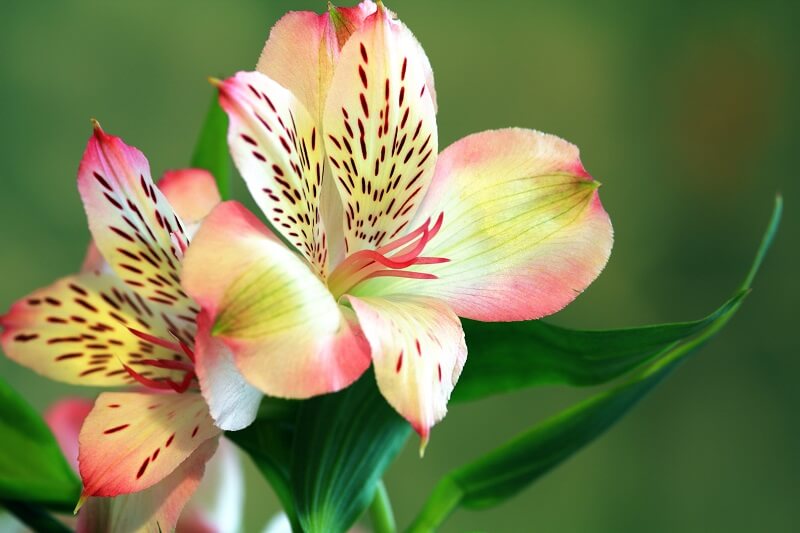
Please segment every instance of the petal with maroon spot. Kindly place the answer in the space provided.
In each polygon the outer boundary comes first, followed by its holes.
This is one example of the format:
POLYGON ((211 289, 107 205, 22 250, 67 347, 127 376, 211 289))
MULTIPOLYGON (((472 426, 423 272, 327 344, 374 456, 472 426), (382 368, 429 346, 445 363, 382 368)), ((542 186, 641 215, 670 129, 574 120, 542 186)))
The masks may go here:
POLYGON ((348 297, 370 346, 378 385, 383 395, 396 411, 409 421, 422 438, 422 450, 427 442, 431 427, 445 416, 450 395, 459 377, 467 357, 467 348, 459 319, 447 305, 437 299, 403 295, 396 295, 388 298, 364 298, 348 297))
POLYGON ((181 380, 183 372, 152 366, 148 361, 165 360, 186 363, 190 362, 184 354, 146 341, 131 333, 131 328, 159 338, 169 339, 171 327, 156 307, 133 292, 113 274, 83 273, 61 279, 50 286, 36 291, 15 303, 7 314, 0 318, 3 331, 0 341, 7 356, 16 362, 52 379, 78 385, 115 386, 130 384, 133 380, 119 362, 126 364, 147 378, 181 380))
POLYGON ((435 109, 425 76, 427 60, 410 31, 381 7, 350 37, 344 47, 332 81, 324 113, 324 141, 335 182, 342 198, 346 249, 350 253, 365 249, 375 249, 410 230, 409 224, 429 185, 437 155, 438 143, 435 109))
POLYGON ((120 495, 112 498, 106 497, 90 497, 78 513, 78 533, 92 533, 102 531, 125 533, 143 532, 150 533, 160 533, 174 530, 185 505, 201 483, 206 464, 217 449, 218 438, 209 438, 200 444, 190 455, 162 480, 148 488, 135 493, 120 495))
POLYGON ((164 195, 177 215, 188 224, 195 224, 200 222, 221 200, 214 176, 209 171, 202 169, 190 168, 165 172, 158 183, 158 187, 164 195))
POLYGON ((376 7, 372 1, 365 1, 357 6, 348 8, 334 8, 328 13, 319 14, 308 11, 292 11, 283 16, 273 27, 259 59, 256 69, 291 91, 303 104, 317 123, 321 124, 322 111, 341 46, 363 22, 364 18, 375 11, 376 7))
POLYGON ((108 135, 96 124, 95 130, 87 145, 78 173, 78 186, 96 246, 115 272, 134 290, 149 302, 165 307, 182 323, 179 327, 193 328, 192 304, 179 285, 179 273, 182 250, 188 243, 183 224, 162 193, 153 183, 147 160, 140 151, 125 144, 120 138, 108 135), (191 321, 180 317, 191 317, 191 321))
POLYGON ((228 142, 233 159, 251 194, 273 227, 307 259, 317 272, 324 276, 328 262, 325 232, 319 210, 324 164, 324 156, 320 131, 303 105, 287 90, 263 74, 256 72, 241 72, 219 84, 221 106, 229 115, 228 142))
POLYGON ((195 370, 203 396, 208 404, 211 415, 217 426, 226 431, 237 431, 250 425, 256 417, 262 397, 262 392, 246 382, 236 366, 230 348, 221 340, 211 335, 212 321, 206 312, 202 311, 198 316, 198 330, 195 347, 195 370))
POLYGON ((213 322, 210 335, 222 341, 231 349, 235 363, 248 382, 267 394, 280 397, 303 398, 339 390, 356 380, 369 366, 369 350, 352 317, 336 302, 326 286, 309 268, 302 258, 284 245, 253 215, 237 202, 225 202, 216 208, 201 226, 185 259, 183 284, 213 322))
POLYGON ((220 435, 220 430, 215 427, 202 396, 194 393, 174 394, 130 393, 102 393, 95 402, 94 408, 84 422, 79 439, 79 469, 84 486, 83 497, 98 496, 109 497, 141 491, 158 483, 171 473, 205 442, 220 435))
POLYGON ((576 146, 554 136, 523 129, 504 129, 471 135, 453 144, 439 155, 435 177, 417 217, 418 221, 444 213, 443 227, 425 248, 425 255, 448 258, 449 262, 425 266, 424 271, 439 277, 431 280, 389 279, 372 280, 357 289, 359 294, 412 293, 438 298, 448 303, 459 316, 484 321, 509 321, 535 319, 557 312, 580 294, 601 272, 609 257, 613 241, 612 226, 598 196, 598 183, 583 169, 576 146))

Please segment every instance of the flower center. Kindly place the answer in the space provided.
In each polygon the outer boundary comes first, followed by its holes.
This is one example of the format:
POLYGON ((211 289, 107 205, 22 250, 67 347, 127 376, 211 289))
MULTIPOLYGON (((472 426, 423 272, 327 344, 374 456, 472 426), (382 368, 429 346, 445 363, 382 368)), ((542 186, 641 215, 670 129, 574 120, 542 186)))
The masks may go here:
POLYGON ((434 238, 442 226, 443 215, 441 213, 432 227, 430 217, 415 230, 400 238, 374 250, 362 250, 350 255, 338 265, 328 278, 328 286, 334 297, 338 298, 366 280, 379 277, 399 277, 419 279, 438 279, 434 274, 405 270, 411 266, 449 262, 448 258, 432 257, 425 257, 421 255, 428 242, 434 238))
POLYGON ((156 359, 140 359, 137 363, 142 366, 180 371, 184 372, 184 376, 179 382, 169 378, 161 378, 153 379, 145 376, 123 363, 124 368, 132 378, 146 387, 158 390, 171 390, 178 393, 186 392, 196 376, 194 370, 194 352, 189 346, 179 339, 175 342, 162 339, 134 329, 128 328, 132 334, 145 341, 168 349, 178 353, 184 353, 192 363, 160 358, 156 359))

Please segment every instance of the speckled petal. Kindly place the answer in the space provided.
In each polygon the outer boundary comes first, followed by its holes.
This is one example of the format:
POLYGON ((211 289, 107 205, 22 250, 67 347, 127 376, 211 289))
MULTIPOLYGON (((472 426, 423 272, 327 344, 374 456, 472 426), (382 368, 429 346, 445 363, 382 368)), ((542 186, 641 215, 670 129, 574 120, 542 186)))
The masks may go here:
POLYGON ((429 185, 437 155, 438 143, 434 104, 425 75, 426 59, 411 32, 384 9, 368 17, 361 28, 352 34, 342 50, 326 103, 324 117, 324 139, 329 161, 343 203, 346 250, 350 253, 360 250, 375 248, 392 240, 410 229, 409 224, 429 185))
POLYGON ((87 215, 94 242, 106 261, 122 280, 152 305, 162 307, 180 322, 176 327, 192 329, 194 320, 191 302, 179 285, 180 263, 184 246, 189 245, 183 223, 173 210, 163 194, 152 181, 147 160, 141 152, 123 142, 120 138, 106 134, 97 124, 95 130, 87 145, 78 173, 78 187, 87 215))
POLYGON ((370 345, 378 385, 383 395, 398 412, 409 421, 422 438, 423 448, 427 441, 431 427, 445 416, 450 395, 459 377, 468 355, 460 320, 447 305, 435 299, 410 296, 394 296, 390 298, 347 298, 358 316, 359 322, 370 345))
POLYGON ((202 396, 194 393, 174 394, 132 393, 103 393, 97 398, 94 408, 84 422, 79 439, 79 469, 84 484, 83 497, 98 496, 108 497, 142 491, 158 483, 174 471, 202 444, 220 434, 220 430, 215 427, 202 396))
POLYGON ((121 365, 126 364, 142 375, 151 379, 169 378, 178 381, 184 373, 145 364, 149 360, 157 359, 190 363, 186 355, 149 342, 132 334, 131 329, 163 339, 172 340, 169 318, 156 306, 146 301, 112 273, 102 274, 87 272, 61 279, 50 286, 36 291, 15 303, 7 314, 0 318, 3 331, 0 338, 4 351, 9 358, 49 378, 78 385, 115 386, 130 384, 133 380, 121 365))

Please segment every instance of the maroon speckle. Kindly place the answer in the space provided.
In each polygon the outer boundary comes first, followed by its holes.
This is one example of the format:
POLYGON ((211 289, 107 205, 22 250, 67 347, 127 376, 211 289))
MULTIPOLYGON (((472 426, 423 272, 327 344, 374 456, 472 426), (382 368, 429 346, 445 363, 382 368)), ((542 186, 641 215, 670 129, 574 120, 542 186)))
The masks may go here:
POLYGON ((109 229, 121 237, 131 242, 134 242, 134 239, 128 234, 122 230, 119 229, 113 226, 109 226, 109 229))
POLYGON ((129 427, 131 425, 129 424, 124 424, 117 426, 107 429, 102 433, 106 434, 112 434, 123 430, 129 427))
POLYGON ((98 310, 95 306, 84 300, 80 298, 77 298, 73 301, 79 305, 84 308, 88 310, 96 313, 98 310))
POLYGON ((79 286, 75 284, 69 284, 69 288, 75 292, 83 296, 87 296, 88 292, 79 286))
POLYGON ((364 89, 368 89, 368 82, 365 70, 364 71, 363 66, 359 65, 359 73, 364 89))
POLYGON ((72 353, 68 353, 61 355, 57 356, 55 359, 56 361, 60 361, 72 359, 82 357, 84 353, 80 352, 74 352, 72 353))
POLYGON ((106 199, 115 207, 120 210, 124 209, 123 208, 123 207, 114 197, 107 193, 103 193, 106 199))
POLYGON ((111 186, 109 184, 99 173, 93 171, 93 175, 98 182, 106 189, 109 191, 113 190, 111 186))
POLYGON ((145 459, 137 473, 136 478, 137 480, 141 478, 145 472, 150 461, 150 457, 149 457, 145 459))

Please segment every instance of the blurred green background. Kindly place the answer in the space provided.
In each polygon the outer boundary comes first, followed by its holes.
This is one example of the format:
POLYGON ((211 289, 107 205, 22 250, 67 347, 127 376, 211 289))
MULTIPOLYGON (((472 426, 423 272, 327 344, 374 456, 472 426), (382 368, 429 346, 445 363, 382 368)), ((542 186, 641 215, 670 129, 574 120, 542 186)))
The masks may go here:
MULTIPOLYGON (((770 211, 775 191, 782 191, 787 203, 783 228, 750 297, 726 331, 603 438, 506 505, 486 512, 458 511, 443 531, 552 532, 797 531, 800 495, 800 352, 797 340, 798 262, 797 126, 800 122, 800 43, 795 6, 790 2, 646 2, 404 1, 389 3, 421 40, 434 66, 439 103, 440 147, 474 131, 513 125, 549 131, 580 145, 585 165, 604 185, 600 193, 617 231, 614 253, 603 275, 575 304, 552 319, 572 327, 614 327, 699 318, 730 296, 743 276, 770 211)), ((0 308, 78 267, 89 235, 74 181, 92 117, 148 154, 155 174, 186 164, 211 93, 205 77, 253 67, 271 25, 288 9, 324 9, 324 1, 78 1, 5 1, 0 9, 0 161, 2 165, 0 308)), ((435 431, 425 459, 419 461, 413 441, 386 476, 401 525, 407 524, 440 475, 591 391, 545 388, 454 408, 435 431)), ((2 358, 0 373, 39 408, 77 389, 56 385, 2 358)), ((277 506, 264 481, 250 474, 246 531, 258 531, 277 506)))

